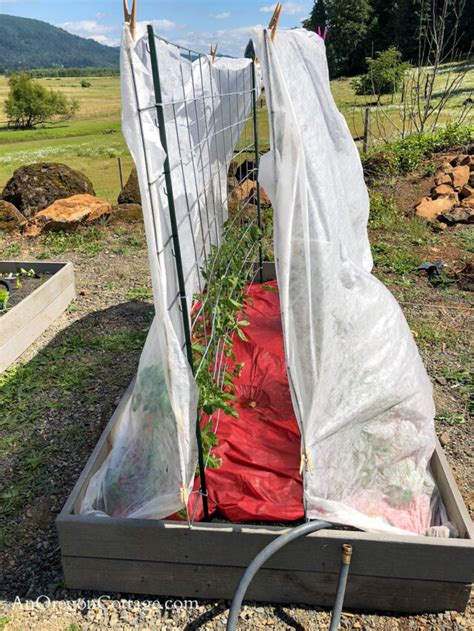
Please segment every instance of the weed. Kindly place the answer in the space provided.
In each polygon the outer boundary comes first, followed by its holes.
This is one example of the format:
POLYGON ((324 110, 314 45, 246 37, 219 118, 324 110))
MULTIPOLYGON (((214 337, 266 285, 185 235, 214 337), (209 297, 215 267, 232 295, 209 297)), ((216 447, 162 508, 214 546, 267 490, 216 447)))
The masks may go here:
POLYGON ((393 198, 389 198, 375 192, 371 197, 370 200, 369 228, 392 230, 397 227, 400 220, 400 213, 393 198))
POLYGON ((74 300, 68 306, 66 310, 68 314, 71 314, 77 312, 78 307, 74 300))
POLYGON ((420 263, 420 259, 415 253, 405 246, 377 242, 372 247, 374 262, 376 267, 382 268, 394 273, 403 274, 414 271, 420 263))
POLYGON ((125 231, 119 230, 114 236, 115 242, 111 249, 114 254, 124 256, 128 256, 141 249, 144 245, 143 234, 138 234, 130 233, 129 230, 125 231))
POLYGON ((424 177, 432 177, 435 173, 437 169, 436 165, 432 162, 428 162, 424 167, 424 169, 422 175, 424 177))
POLYGON ((0 616, 0 631, 2 631, 6 625, 10 622, 10 619, 2 616, 1 618, 0 616))
POLYGON ((456 369, 448 367, 443 368, 441 372, 448 382, 453 390, 458 391, 463 397, 467 399, 467 405, 470 412, 474 413, 474 372, 469 367, 456 369))
POLYGON ((115 281, 110 281, 106 283, 105 283, 103 287, 104 291, 110 292, 117 291, 121 286, 119 282, 115 281))
POLYGON ((86 227, 77 229, 75 232, 65 232, 63 231, 43 233, 38 239, 38 245, 41 249, 36 258, 45 259, 64 254, 66 252, 72 252, 76 251, 88 257, 93 257, 98 255, 105 247, 105 233, 96 227, 86 227))
POLYGON ((18 242, 13 242, 15 243, 10 243, 6 245, 3 249, 3 257, 7 258, 12 257, 16 257, 20 255, 21 253, 21 244, 18 242))
POLYGON ((474 253, 474 229, 470 228, 465 229, 461 230, 455 234, 455 237, 461 247, 470 253, 474 253))
POLYGON ((152 290, 148 287, 143 287, 137 286, 139 287, 135 287, 128 292, 127 293, 127 299, 133 301, 148 300, 152 298, 153 294, 152 290))
POLYGON ((456 413, 452 412, 446 412, 436 416, 436 420, 447 424, 451 426, 466 424, 466 420, 463 414, 456 413))
POLYGON ((429 230, 427 223, 417 216, 410 219, 405 219, 404 224, 404 229, 409 241, 413 245, 423 245, 434 244, 437 239, 429 230))
POLYGON ((409 324, 417 343, 420 347, 427 348, 431 346, 438 346, 441 344, 452 344, 454 336, 449 330, 440 328, 435 324, 429 320, 415 321, 409 319, 409 324))

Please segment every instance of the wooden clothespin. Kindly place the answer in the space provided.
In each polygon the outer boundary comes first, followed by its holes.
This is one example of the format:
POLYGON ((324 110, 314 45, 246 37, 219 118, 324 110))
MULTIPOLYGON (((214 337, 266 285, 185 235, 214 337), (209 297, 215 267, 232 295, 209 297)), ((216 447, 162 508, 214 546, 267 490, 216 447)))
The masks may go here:
POLYGON ((283 5, 282 3, 277 3, 273 14, 268 27, 272 31, 271 36, 272 43, 274 41, 276 34, 276 32, 278 25, 283 5))
POLYGON ((215 46, 211 43, 210 49, 211 63, 214 64, 215 62, 218 47, 218 43, 217 42, 215 46))
POLYGON ((128 2, 127 0, 123 0, 124 21, 129 24, 130 29, 130 33, 133 40, 135 39, 136 27, 137 3, 138 0, 133 0, 132 8, 131 12, 129 11, 128 2))

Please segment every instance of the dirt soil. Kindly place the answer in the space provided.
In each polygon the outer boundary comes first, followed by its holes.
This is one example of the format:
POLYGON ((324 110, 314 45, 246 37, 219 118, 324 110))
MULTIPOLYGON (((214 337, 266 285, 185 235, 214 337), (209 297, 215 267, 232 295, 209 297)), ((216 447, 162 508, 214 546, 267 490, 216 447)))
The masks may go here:
MULTIPOLYGON (((22 277, 19 279, 20 285, 19 287, 15 286, 15 282, 12 280, 13 288, 10 294, 8 302, 11 309, 25 298, 31 294, 49 278, 49 275, 42 275, 38 277, 22 277)), ((2 315, 8 311, 4 311, 1 315, 2 315)))
MULTIPOLYGON (((135 373, 141 349, 153 314, 147 256, 142 226, 112 226, 70 236, 44 237, 32 244, 10 236, 0 241, 5 257, 21 259, 47 258, 74 262, 78 299, 38 340, 5 376, 2 409, 6 414, 5 454, 2 466, 2 495, 5 502, 6 526, 3 531, 5 577, 0 605, 0 629, 7 631, 34 629, 38 631, 101 629, 224 629, 228 603, 199 601, 195 607, 186 609, 175 604, 166 610, 150 608, 149 597, 110 593, 110 598, 99 600, 101 594, 68 590, 64 584, 54 520, 68 496, 106 423, 135 373)), ((395 272, 389 261, 375 270, 397 297, 409 321, 433 383, 438 414, 435 424, 463 498, 474 515, 474 494, 472 488, 472 457, 474 445, 465 374, 473 316, 472 294, 460 291, 454 283, 435 288, 423 272, 395 272)), ((420 630, 474 629, 472 606, 463 614, 453 612, 416 616, 347 612, 342 616, 341 629, 420 630)), ((295 605, 280 606, 249 603, 241 613, 242 629, 309 630, 329 629, 329 610, 295 605)), ((469 236, 456 230, 433 236, 414 247, 420 260, 429 255, 449 258, 450 264, 455 266, 471 255, 463 244, 469 236)), ((375 230, 371 240, 375 244, 392 238, 375 230)), ((400 205, 405 214, 409 214, 410 195, 400 205)), ((394 182, 392 191, 402 190, 394 182)))

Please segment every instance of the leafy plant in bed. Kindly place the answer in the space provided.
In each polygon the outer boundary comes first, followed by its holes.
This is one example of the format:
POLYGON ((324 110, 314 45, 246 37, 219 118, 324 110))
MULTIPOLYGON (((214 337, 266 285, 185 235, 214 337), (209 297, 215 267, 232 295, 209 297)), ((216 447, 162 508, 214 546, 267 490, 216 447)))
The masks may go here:
MULTIPOLYGON (((220 248, 214 247, 207 262, 207 269, 203 274, 206 281, 206 292, 195 302, 192 312, 193 337, 192 341, 196 381, 199 389, 199 412, 205 465, 210 468, 218 468, 222 463, 211 452, 218 443, 216 432, 216 418, 219 411, 235 417, 239 416, 233 405, 235 401, 233 379, 241 370, 233 351, 235 334, 246 341, 243 329, 250 324, 245 318, 246 288, 253 275, 254 250, 260 238, 260 231, 251 225, 242 235, 242 229, 227 227, 227 238, 220 248), (249 265, 242 264, 248 258, 249 265)), ((168 489, 172 491, 182 483, 173 477, 177 473, 168 463, 179 460, 176 423, 167 391, 165 373, 160 365, 153 364, 139 371, 131 402, 133 416, 140 419, 140 424, 127 429, 126 441, 118 435, 116 439, 123 447, 112 452, 102 484, 102 498, 94 508, 113 516, 128 515, 168 489)), ((179 513, 179 517, 187 517, 184 510, 179 513)))
POLYGON ((50 276, 47 274, 39 274, 32 268, 27 269, 21 268, 16 273, 0 274, 0 315, 4 315, 8 311, 36 290, 50 276))

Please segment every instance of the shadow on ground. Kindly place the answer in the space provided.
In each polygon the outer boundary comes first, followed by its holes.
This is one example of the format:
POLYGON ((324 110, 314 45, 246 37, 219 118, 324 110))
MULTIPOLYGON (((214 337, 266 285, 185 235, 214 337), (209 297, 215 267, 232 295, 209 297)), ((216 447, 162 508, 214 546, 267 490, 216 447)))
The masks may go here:
POLYGON ((153 314, 153 306, 142 302, 129 302, 84 316, 64 329, 30 361, 10 370, 2 376, 2 451, 3 455, 1 493, 6 525, 2 532, 5 576, 4 591, 6 600, 35 597, 41 594, 53 596, 63 585, 57 536, 54 521, 123 393, 136 372, 137 364, 153 314))

